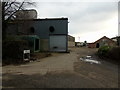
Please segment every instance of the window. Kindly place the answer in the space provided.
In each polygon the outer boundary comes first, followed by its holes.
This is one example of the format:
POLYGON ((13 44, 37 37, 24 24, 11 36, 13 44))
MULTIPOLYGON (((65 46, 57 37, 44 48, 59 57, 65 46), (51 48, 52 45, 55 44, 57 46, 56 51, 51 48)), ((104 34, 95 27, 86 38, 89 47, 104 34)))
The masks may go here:
POLYGON ((54 30, 55 30, 53 26, 50 26, 49 29, 50 32, 54 32, 54 30))
POLYGON ((34 33, 35 31, 34 27, 31 27, 30 30, 31 33, 34 33))

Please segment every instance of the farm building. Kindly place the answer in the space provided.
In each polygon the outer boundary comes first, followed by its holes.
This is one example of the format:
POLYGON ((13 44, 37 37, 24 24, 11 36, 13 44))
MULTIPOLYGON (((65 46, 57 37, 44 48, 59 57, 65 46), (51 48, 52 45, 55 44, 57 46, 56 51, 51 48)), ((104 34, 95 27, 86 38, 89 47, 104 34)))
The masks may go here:
POLYGON ((6 32, 8 36, 9 35, 37 35, 40 39, 40 51, 44 51, 61 52, 67 52, 68 48, 68 18, 47 18, 45 19, 36 19, 20 20, 16 20, 9 22, 9 25, 6 32))
POLYGON ((92 43, 88 43, 88 47, 91 48, 98 48, 105 45, 111 46, 115 46, 116 45, 115 41, 114 41, 111 39, 105 36, 103 36, 103 37, 96 41, 92 43))
POLYGON ((120 45, 120 36, 115 37, 111 38, 112 40, 116 42, 119 47, 120 45))
POLYGON ((82 42, 75 42, 75 46, 77 47, 81 47, 85 44, 82 42))
POLYGON ((68 47, 74 47, 75 45, 75 37, 74 37, 70 35, 68 35, 68 47))

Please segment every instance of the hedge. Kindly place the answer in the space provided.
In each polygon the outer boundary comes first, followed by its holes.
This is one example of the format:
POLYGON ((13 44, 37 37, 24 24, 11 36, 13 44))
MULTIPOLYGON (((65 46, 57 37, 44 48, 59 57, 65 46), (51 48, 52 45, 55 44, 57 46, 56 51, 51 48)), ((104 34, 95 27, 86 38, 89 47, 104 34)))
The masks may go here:
POLYGON ((21 62, 23 59, 23 51, 24 49, 28 49, 28 42, 23 40, 18 40, 20 41, 3 41, 2 46, 2 61, 5 65, 6 62, 6 64, 15 63, 21 62))
POLYGON ((120 60, 120 47, 114 47, 106 46, 102 46, 104 47, 100 47, 98 50, 97 54, 100 58, 104 58, 105 60, 109 60, 108 59, 118 63, 120 60))

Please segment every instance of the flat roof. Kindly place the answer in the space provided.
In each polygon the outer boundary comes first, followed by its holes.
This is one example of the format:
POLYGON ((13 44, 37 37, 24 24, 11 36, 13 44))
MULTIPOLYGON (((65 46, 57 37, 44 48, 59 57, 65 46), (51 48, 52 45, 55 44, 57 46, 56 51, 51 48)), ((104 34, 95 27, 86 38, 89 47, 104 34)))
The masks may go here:
POLYGON ((40 19, 22 19, 10 20, 13 21, 36 21, 49 20, 68 20, 68 18, 44 18, 40 19))

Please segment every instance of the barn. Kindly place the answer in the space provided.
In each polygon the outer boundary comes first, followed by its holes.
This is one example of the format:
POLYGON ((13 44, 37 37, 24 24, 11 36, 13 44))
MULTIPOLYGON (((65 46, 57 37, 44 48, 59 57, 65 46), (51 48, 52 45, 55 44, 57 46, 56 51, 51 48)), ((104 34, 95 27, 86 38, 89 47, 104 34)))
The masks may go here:
POLYGON ((105 36, 103 36, 103 37, 92 43, 88 43, 88 47, 91 48, 98 48, 105 45, 111 46, 115 46, 116 44, 113 40, 105 36))
POLYGON ((26 19, 20 20, 16 20, 9 22, 9 25, 6 32, 8 36, 9 35, 37 35, 40 39, 40 51, 44 51, 59 52, 67 52, 68 50, 68 18, 47 18, 45 19, 30 19, 24 20, 26 19))
POLYGON ((119 47, 120 45, 120 36, 115 37, 111 38, 112 40, 116 42, 119 47))

